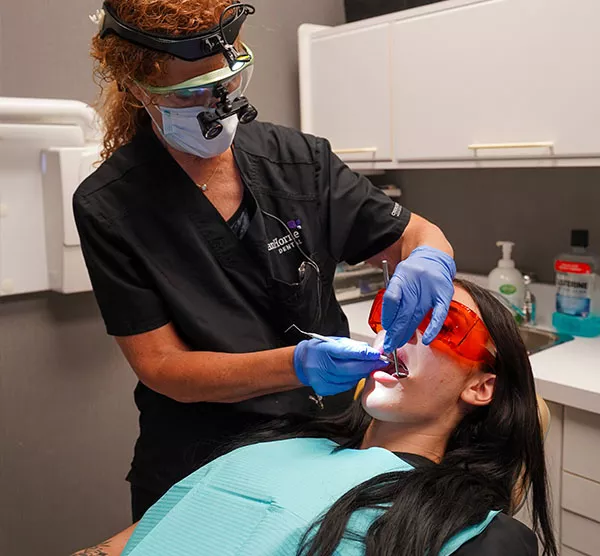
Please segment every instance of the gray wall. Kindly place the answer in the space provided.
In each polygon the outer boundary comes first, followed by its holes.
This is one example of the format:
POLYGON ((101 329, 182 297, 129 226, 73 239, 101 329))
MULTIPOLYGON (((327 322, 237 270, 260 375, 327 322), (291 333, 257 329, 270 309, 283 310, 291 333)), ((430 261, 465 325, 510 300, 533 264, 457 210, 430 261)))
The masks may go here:
POLYGON ((8 556, 62 555, 111 535, 128 524, 128 489, 124 481, 137 431, 136 414, 130 394, 136 382, 114 342, 106 336, 92 294, 63 297, 54 293, 0 301, 0 554, 8 556))
MULTIPOLYGON (((101 0, 60 0, 53 2, 46 0, 5 0, 0 7, 0 95, 11 96, 78 99, 90 103, 96 99, 96 88, 92 80, 92 67, 88 55, 89 43, 95 27, 87 17, 101 6, 101 0)), ((344 21, 344 0, 253 0, 258 13, 249 19, 242 37, 253 49, 257 59, 254 77, 247 94, 260 110, 262 119, 292 126, 299 126, 298 86, 297 29, 302 22, 336 26, 344 21)))
POLYGON ((456 252, 457 265, 461 271, 488 274, 495 266, 502 252, 495 246, 497 240, 510 240, 516 243, 514 257, 519 268, 535 272, 541 282, 554 283, 553 261, 558 253, 570 249, 570 229, 581 228, 590 230, 591 248, 600 253, 600 168, 565 168, 554 169, 450 170, 394 172, 373 179, 377 183, 393 183, 399 185, 403 192, 402 202, 410 209, 440 225, 453 244, 456 252))
MULTIPOLYGON (((99 541, 129 524, 128 488, 124 481, 137 431, 137 418, 131 395, 135 379, 112 339, 106 337, 92 294, 64 297, 47 293, 29 297, 0 299, 0 554, 8 556, 61 555, 99 541)), ((0 5, 0 96, 70 98, 93 102, 96 93, 87 52, 89 41, 94 29, 87 16, 100 6, 100 0, 21 0, 14 2, 6 0, 0 5)), ((245 30, 245 40, 254 48, 258 62, 249 95, 259 108, 263 119, 294 126, 299 124, 296 29, 300 23, 340 24, 344 17, 342 0, 256 0, 257 14, 245 30)))

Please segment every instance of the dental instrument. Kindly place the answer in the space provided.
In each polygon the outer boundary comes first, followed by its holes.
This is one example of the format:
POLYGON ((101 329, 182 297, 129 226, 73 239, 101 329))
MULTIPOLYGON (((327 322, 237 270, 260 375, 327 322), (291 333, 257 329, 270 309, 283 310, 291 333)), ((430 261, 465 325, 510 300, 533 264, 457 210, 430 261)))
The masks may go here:
MULTIPOLYGON (((336 343, 337 339, 321 335, 316 333, 308 332, 301 330, 297 325, 293 324, 284 332, 288 333, 292 329, 296 330, 300 333, 313 339, 328 343, 336 343)), ((389 364, 392 362, 389 358, 382 354, 379 359, 384 363, 389 364)))
MULTIPOLYGON (((391 354, 394 365, 395 372, 394 372, 393 376, 398 379, 406 378, 409 374, 408 368, 406 366, 403 361, 399 360, 395 349, 391 354), (400 367, 403 371, 401 373, 400 367)), ((387 260, 383 260, 382 264, 384 276, 384 285, 387 290, 390 281, 389 264, 387 260)))

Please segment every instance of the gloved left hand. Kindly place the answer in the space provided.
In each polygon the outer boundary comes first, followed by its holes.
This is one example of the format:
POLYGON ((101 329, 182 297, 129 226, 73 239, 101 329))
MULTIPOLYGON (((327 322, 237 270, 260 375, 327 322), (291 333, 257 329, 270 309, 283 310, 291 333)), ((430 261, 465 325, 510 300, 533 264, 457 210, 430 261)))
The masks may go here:
POLYGON ((382 326, 387 332, 383 351, 388 354, 408 342, 429 311, 433 309, 431 322, 424 335, 422 340, 425 345, 429 345, 438 334, 446 318, 454 292, 453 280, 456 273, 456 266, 454 261, 449 255, 435 248, 425 246, 415 249, 407 259, 398 264, 384 296, 382 311, 382 326))

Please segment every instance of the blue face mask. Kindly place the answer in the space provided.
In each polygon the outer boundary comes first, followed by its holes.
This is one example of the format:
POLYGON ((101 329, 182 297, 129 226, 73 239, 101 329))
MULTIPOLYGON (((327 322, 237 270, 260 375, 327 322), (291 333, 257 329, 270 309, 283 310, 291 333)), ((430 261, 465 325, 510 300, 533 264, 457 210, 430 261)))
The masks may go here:
POLYGON ((239 120, 235 115, 221 121, 223 128, 221 134, 214 139, 207 139, 203 136, 198 119, 198 115, 203 112, 208 112, 212 109, 202 107, 172 108, 157 106, 162 116, 163 124, 162 128, 153 120, 166 142, 174 149, 203 158, 212 158, 220 155, 231 147, 239 124, 239 120))

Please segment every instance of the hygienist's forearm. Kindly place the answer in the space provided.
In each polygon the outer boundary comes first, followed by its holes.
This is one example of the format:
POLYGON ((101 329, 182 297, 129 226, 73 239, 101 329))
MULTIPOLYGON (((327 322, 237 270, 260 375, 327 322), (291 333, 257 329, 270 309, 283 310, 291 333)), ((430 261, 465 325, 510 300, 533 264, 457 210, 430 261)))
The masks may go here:
POLYGON ((120 533, 105 542, 95 546, 79 551, 71 556, 121 556, 127 544, 137 525, 137 523, 120 533))
POLYGON ((454 251, 451 245, 440 228, 427 220, 413 213, 411 219, 400 241, 402 252, 402 261, 406 258, 417 248, 423 246, 427 246, 435 248, 453 257, 454 257, 454 251))
POLYGON ((453 257, 454 257, 454 251, 451 245, 440 228, 423 218, 413 213, 408 225, 401 238, 395 243, 379 254, 367 262, 376 266, 381 266, 381 261, 388 260, 394 269, 399 262, 406 259, 416 248, 423 246, 427 246, 435 248, 453 257))
POLYGON ((264 395, 296 389, 302 386, 294 371, 293 362, 294 347, 246 354, 235 354, 204 352, 181 351, 168 354, 152 374, 143 380, 147 386, 171 398, 184 403, 204 402, 233 403, 264 395))
POLYGON ((180 337, 172 323, 158 329, 134 336, 116 338, 118 343, 128 361, 142 383, 157 392, 182 403, 206 402, 233 403, 268 394, 296 389, 302 386, 295 373, 293 363, 294 347, 290 347, 260 352, 237 354, 191 350, 180 337))

